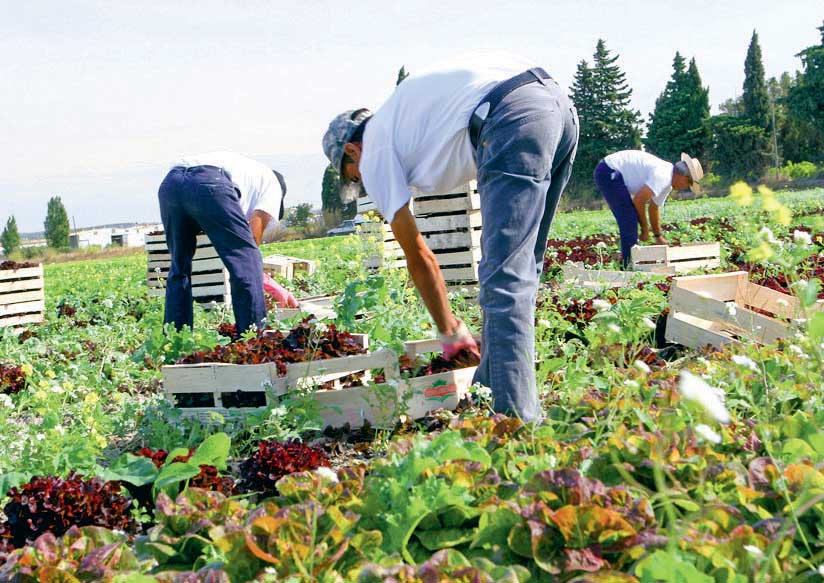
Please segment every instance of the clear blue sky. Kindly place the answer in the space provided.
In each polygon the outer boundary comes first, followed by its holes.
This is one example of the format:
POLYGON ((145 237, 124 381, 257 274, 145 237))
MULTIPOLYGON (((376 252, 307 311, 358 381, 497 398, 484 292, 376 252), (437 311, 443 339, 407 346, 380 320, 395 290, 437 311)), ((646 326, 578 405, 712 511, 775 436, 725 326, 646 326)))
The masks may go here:
POLYGON ((590 57, 599 36, 616 52, 634 90, 634 106, 647 114, 669 77, 674 51, 696 59, 714 105, 740 93, 746 49, 753 29, 758 29, 768 77, 801 66, 794 54, 817 41, 824 10, 822 0, 740 0, 680 2, 644 0, 471 2, 467 1, 254 1, 25 1, 4 0, 0 18, 0 146, 0 222, 13 213, 22 231, 41 230, 48 197, 59 193, 78 225, 157 219, 156 189, 169 163, 182 153, 226 148, 253 156, 284 169, 293 201, 319 202, 320 179, 325 163, 319 141, 332 115, 353 106, 377 107, 391 90, 400 64, 412 71, 446 56, 477 48, 499 48, 537 60, 563 84, 571 82, 577 61, 590 57))

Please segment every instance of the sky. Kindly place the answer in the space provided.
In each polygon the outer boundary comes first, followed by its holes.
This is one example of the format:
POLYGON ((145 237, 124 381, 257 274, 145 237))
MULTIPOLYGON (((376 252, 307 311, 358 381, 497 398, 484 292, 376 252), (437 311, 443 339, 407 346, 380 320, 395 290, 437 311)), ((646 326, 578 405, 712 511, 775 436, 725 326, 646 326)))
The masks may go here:
POLYGON ((801 68, 795 53, 819 41, 818 27, 824 19, 823 0, 740 0, 677 2, 662 0, 556 0, 492 2, 460 0, 353 1, 182 1, 0 0, 0 213, 0 222, 13 213, 22 232, 41 230, 49 197, 60 195, 77 227, 108 223, 159 220, 156 191, 170 164, 182 154, 225 149, 247 154, 283 171, 289 186, 289 203, 310 202, 319 205, 322 173, 326 163, 320 141, 331 118, 342 110, 363 106, 376 109, 391 92, 400 65, 413 73, 432 62, 476 49, 500 49, 530 58, 568 87, 580 59, 590 60, 599 37, 615 52, 633 90, 633 105, 646 116, 669 78, 675 50, 696 61, 714 107, 741 92, 744 59, 752 30, 758 30, 767 77, 801 68))

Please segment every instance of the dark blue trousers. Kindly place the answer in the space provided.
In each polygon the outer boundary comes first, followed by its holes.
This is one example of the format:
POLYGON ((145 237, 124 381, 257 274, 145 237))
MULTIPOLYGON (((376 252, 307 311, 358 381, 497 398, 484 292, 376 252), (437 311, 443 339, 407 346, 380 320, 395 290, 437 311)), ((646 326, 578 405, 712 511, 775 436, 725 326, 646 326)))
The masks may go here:
POLYGON ((605 161, 601 159, 594 172, 594 180, 600 192, 606 201, 618 224, 620 237, 620 247, 623 258, 624 267, 628 266, 631 259, 631 248, 638 243, 638 214, 626 185, 620 172, 612 170, 605 161))
POLYGON ((161 215, 171 256, 171 265, 166 287, 165 322, 174 324, 178 330, 185 326, 193 326, 193 303, 191 281, 192 261, 196 248, 196 236, 200 230, 206 233, 229 272, 233 307, 238 333, 243 332, 253 324, 261 326, 266 316, 262 277, 262 258, 247 221, 239 205, 239 195, 223 169, 211 166, 198 166, 186 169, 179 167, 172 169, 161 184, 158 195, 161 215))

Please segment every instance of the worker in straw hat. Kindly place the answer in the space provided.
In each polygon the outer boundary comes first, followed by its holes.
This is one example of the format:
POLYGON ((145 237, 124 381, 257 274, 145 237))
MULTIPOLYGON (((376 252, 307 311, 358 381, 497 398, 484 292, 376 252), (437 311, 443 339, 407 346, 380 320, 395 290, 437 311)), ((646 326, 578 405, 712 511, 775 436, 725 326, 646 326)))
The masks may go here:
POLYGON ((681 160, 673 164, 646 152, 638 150, 624 150, 608 155, 597 164, 594 173, 595 183, 606 201, 618 224, 620 236, 620 248, 624 265, 628 265, 632 247, 639 241, 639 224, 641 241, 650 241, 650 233, 657 244, 665 244, 660 221, 660 210, 672 190, 692 190, 696 193, 701 192, 699 183, 703 176, 703 171, 699 161, 685 153, 681 153, 681 160))
POLYGON ((420 234, 409 206, 412 186, 422 193, 449 193, 477 177, 483 225, 479 279, 483 322, 481 360, 474 380, 492 389, 494 409, 530 421, 540 418, 534 370, 534 306, 549 229, 559 198, 569 178, 578 138, 577 115, 566 94, 548 74, 533 63, 497 53, 478 53, 441 64, 404 80, 374 116, 367 108, 344 112, 333 119, 323 139, 324 152, 341 176, 341 198, 347 203, 365 191, 388 222, 405 255, 409 272, 439 331, 445 357, 452 358, 463 350, 479 350, 467 327, 452 314, 439 264, 420 234))

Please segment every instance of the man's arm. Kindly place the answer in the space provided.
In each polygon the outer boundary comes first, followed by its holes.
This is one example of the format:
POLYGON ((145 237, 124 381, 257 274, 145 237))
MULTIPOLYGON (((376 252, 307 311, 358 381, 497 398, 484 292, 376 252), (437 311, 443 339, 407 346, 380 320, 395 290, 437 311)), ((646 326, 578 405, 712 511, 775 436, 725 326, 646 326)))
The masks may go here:
POLYGON ((459 326, 459 322, 454 316, 449 305, 445 283, 435 255, 427 246, 419 232, 414 218, 408 206, 403 206, 396 214, 390 225, 397 241, 404 252, 409 273, 440 333, 448 335, 456 332, 459 326))
POLYGON ((635 207, 641 229, 640 241, 645 241, 649 240, 649 226, 647 220, 647 215, 645 207, 649 201, 653 198, 654 194, 650 188, 645 184, 637 193, 633 199, 633 203, 635 207))
POLYGON ((667 243, 662 234, 662 229, 660 221, 660 207, 654 201, 650 201, 648 210, 650 223, 652 234, 657 244, 665 245, 667 243))
POLYGON ((249 221, 249 223, 253 237, 257 245, 260 246, 263 239, 263 235, 268 224, 272 217, 264 211, 260 210, 255 210, 249 221))

